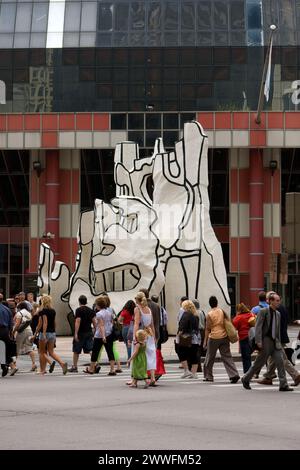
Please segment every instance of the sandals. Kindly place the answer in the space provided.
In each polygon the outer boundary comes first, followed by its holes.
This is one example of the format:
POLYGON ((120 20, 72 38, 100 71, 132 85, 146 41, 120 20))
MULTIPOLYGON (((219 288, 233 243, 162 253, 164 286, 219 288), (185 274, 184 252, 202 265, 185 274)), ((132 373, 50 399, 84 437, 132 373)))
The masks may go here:
POLYGON ((31 369, 30 370, 30 371, 35 372, 37 369, 37 365, 33 365, 31 369))
POLYGON ((93 372, 92 372, 87 368, 83 370, 84 373, 92 375, 95 373, 93 372))
POLYGON ((18 371, 18 368, 13 368, 15 369, 12 369, 11 373, 10 371, 10 376, 14 376, 18 371))
POLYGON ((137 388, 137 384, 133 383, 132 383, 128 386, 131 388, 137 388))
POLYGON ((158 386, 155 381, 150 381, 149 386, 152 387, 157 387, 158 386))
POLYGON ((52 373, 55 367, 56 363, 56 361, 53 361, 50 366, 49 369, 49 373, 52 373))

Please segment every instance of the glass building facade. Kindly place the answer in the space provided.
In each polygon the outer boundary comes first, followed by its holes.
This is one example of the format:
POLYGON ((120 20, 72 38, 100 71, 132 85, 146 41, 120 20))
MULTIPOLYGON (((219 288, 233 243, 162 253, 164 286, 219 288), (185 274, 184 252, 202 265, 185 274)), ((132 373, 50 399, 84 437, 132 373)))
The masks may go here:
MULTIPOLYGON (((166 149, 172 149, 175 141, 181 138, 184 122, 197 118, 209 132, 209 173, 212 222, 222 243, 233 301, 246 299, 249 265, 234 254, 251 234, 242 230, 239 221, 235 229, 235 218, 249 204, 249 195, 240 193, 240 187, 247 182, 243 176, 250 155, 251 149, 260 148, 264 154, 264 166, 271 159, 278 159, 279 185, 282 190, 278 202, 267 196, 263 206, 279 204, 277 221, 280 227, 285 225, 285 192, 299 191, 299 142, 296 133, 300 127, 298 112, 300 99, 300 0, 216 0, 106 1, 70 0, 54 1, 1 0, 0 5, 0 262, 1 288, 11 294, 32 284, 38 245, 47 231, 46 171, 36 180, 32 162, 39 161, 46 170, 49 151, 54 149, 61 154, 60 171, 61 184, 66 185, 70 194, 69 200, 61 193, 59 212, 73 220, 76 210, 92 208, 95 197, 108 201, 114 195, 113 156, 116 139, 123 138, 137 142, 142 157, 150 155, 156 138, 162 136, 166 149), (263 66, 269 42, 271 24, 278 26, 273 38, 270 97, 264 108, 262 127, 257 127, 252 118, 256 111, 263 66)), ((288 295, 292 316, 300 315, 292 299, 300 283, 298 253, 290 257, 288 295)), ((67 241, 77 236, 60 227, 61 253, 69 250, 67 241)), ((281 234, 275 233, 279 244, 275 250, 273 231, 271 252, 281 251, 281 234)), ((266 287, 270 287, 267 262, 264 268, 266 287)), ((265 245, 268 231, 264 228, 265 245)))

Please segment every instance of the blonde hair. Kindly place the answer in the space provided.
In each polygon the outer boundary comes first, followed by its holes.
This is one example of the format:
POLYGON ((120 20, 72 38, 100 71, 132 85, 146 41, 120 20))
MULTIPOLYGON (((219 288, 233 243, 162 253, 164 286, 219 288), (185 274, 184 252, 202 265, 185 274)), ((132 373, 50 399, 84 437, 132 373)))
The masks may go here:
POLYGON ((135 337, 136 335, 136 340, 139 342, 144 342, 146 339, 147 338, 147 334, 145 330, 141 329, 139 330, 137 330, 135 337))
POLYGON ((250 311, 250 309, 243 303, 239 303, 237 306, 237 312, 240 313, 249 313, 250 311))
POLYGON ((52 297, 48 295, 44 294, 43 294, 41 298, 41 305, 42 309, 47 308, 53 308, 52 301, 52 297))
POLYGON ((141 305, 143 307, 149 306, 148 305, 147 300, 145 294, 142 292, 138 292, 136 295, 135 299, 137 303, 141 305))
POLYGON ((182 309, 186 312, 192 313, 193 315, 197 316, 198 314, 196 309, 195 306, 192 301, 188 300, 185 300, 182 304, 182 309))

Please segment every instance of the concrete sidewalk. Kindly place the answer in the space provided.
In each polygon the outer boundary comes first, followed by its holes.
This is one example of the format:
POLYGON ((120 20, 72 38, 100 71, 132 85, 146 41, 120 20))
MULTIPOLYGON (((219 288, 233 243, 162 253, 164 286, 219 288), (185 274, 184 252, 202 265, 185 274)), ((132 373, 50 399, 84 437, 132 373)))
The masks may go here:
MULTIPOLYGON (((72 362, 72 337, 61 336, 57 338, 57 345, 56 352, 68 361, 70 365, 72 362)), ((175 337, 171 336, 166 343, 162 345, 162 354, 165 362, 170 363, 179 362, 177 355, 175 351, 174 343, 175 337)), ((296 339, 299 331, 299 325, 293 325, 288 327, 288 333, 290 340, 290 345, 296 339)), ((231 351, 235 361, 241 361, 241 358, 239 350, 239 343, 231 344, 231 351)), ((120 356, 122 362, 126 362, 127 357, 126 348, 123 342, 118 342, 118 348, 120 356)), ((106 363, 107 361, 106 354, 103 354, 103 362, 106 363)), ((80 357, 81 360, 86 357, 88 360, 88 355, 83 355, 83 353, 80 357)), ((216 362, 220 361, 219 353, 217 353, 216 362)))

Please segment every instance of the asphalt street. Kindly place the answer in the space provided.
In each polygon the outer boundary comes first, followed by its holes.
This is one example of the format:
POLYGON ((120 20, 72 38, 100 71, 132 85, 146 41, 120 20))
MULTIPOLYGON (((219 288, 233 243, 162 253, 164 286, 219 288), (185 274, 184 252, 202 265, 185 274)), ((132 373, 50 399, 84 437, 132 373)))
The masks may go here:
MULTIPOLYGON (((278 383, 275 379, 273 386, 263 386, 253 382, 251 391, 244 390, 241 383, 230 384, 222 363, 214 364, 215 383, 203 383, 203 374, 199 374, 199 380, 181 379, 182 371, 175 362, 166 364, 167 374, 160 379, 156 388, 143 389, 141 384, 137 390, 125 385, 130 373, 126 368, 115 377, 107 377, 108 367, 103 365, 99 375, 87 376, 83 371, 84 357, 78 374, 63 375, 59 366, 50 374, 43 376, 30 372, 30 362, 28 356, 19 359, 19 372, 13 377, 0 378, 0 449, 7 449, 123 449, 188 449, 192 450, 221 449, 299 449, 300 422, 299 417, 300 386, 290 393, 278 392, 278 383)), ((241 363, 237 363, 241 375, 241 363)))

